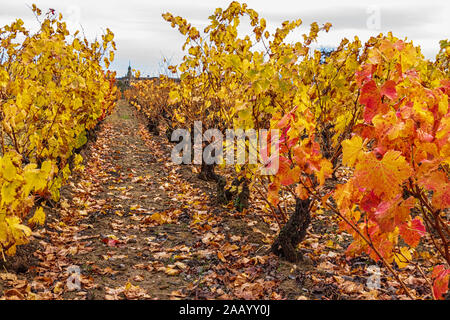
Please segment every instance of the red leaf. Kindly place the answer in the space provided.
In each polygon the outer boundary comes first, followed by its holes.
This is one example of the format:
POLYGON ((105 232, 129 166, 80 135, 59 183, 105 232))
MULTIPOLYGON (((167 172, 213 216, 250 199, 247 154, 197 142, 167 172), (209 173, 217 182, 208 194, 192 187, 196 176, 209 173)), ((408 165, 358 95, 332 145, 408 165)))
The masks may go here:
POLYGON ((422 222, 422 220, 418 217, 417 217, 413 219, 411 223, 412 225, 412 229, 416 231, 416 232, 420 234, 420 236, 424 236, 426 233, 426 229, 422 222))
POLYGON ((111 247, 116 247, 119 243, 120 245, 120 241, 118 240, 107 238, 103 238, 102 241, 106 244, 111 247))
POLYGON ((394 220, 395 216, 394 217, 395 212, 392 209, 393 202, 386 202, 384 201, 380 203, 379 204, 374 214, 375 219, 379 226, 382 232, 391 232, 394 230, 395 226, 394 220))
POLYGON ((380 107, 381 101, 381 95, 379 90, 374 80, 370 80, 370 81, 364 84, 361 90, 361 95, 359 99, 360 104, 365 105, 364 112, 364 120, 367 122, 371 122, 372 118, 376 115, 380 107))
POLYGON ((393 100, 397 99, 396 83, 392 80, 389 80, 385 82, 380 91, 381 95, 387 96, 389 99, 393 100))
POLYGON ((444 293, 445 294, 448 290, 448 285, 450 274, 450 269, 445 269, 444 265, 439 265, 434 267, 432 274, 432 278, 434 279, 433 286, 433 294, 436 299, 442 299, 444 293))
POLYGON ((361 201, 361 207, 364 211, 369 212, 373 209, 371 208, 375 208, 379 205, 380 201, 380 198, 378 197, 371 191, 370 193, 365 195, 361 201))

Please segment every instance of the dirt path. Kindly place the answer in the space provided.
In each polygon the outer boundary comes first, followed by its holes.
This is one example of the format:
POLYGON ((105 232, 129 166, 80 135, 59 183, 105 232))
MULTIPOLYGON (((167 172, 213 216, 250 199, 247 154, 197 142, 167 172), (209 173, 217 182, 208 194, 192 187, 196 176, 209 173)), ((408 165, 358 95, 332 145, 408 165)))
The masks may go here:
POLYGON ((96 204, 92 207, 87 205, 88 216, 83 222, 87 224, 88 228, 79 233, 79 237, 97 239, 91 245, 92 249, 89 253, 74 256, 71 260, 72 264, 80 267, 83 275, 90 275, 87 279, 93 282, 92 298, 119 298, 123 286, 128 293, 128 297, 132 298, 134 294, 143 298, 168 298, 174 290, 186 285, 183 277, 167 275, 180 272, 179 267, 172 267, 173 271, 167 271, 163 260, 171 255, 165 254, 165 250, 171 250, 178 245, 183 244, 189 246, 192 236, 188 231, 188 225, 177 222, 180 217, 180 206, 168 184, 174 178, 170 168, 165 166, 164 152, 154 143, 144 141, 146 133, 143 122, 139 120, 126 103, 121 102, 117 111, 106 120, 88 157, 91 161, 86 167, 86 173, 92 172, 92 191, 88 196, 88 201, 96 204), (130 286, 126 287, 127 283, 139 284, 140 289, 130 286), (169 224, 163 224, 165 218, 169 224), (157 268, 161 272, 154 272, 157 268))

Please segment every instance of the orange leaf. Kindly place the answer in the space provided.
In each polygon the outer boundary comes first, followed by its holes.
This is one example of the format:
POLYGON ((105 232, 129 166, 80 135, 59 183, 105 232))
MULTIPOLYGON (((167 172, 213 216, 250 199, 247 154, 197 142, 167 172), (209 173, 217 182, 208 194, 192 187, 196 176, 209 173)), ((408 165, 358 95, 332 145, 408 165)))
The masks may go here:
POLYGON ((425 235, 426 231, 425 227, 422 222, 421 217, 417 216, 410 222, 406 224, 401 225, 399 229, 400 233, 400 234, 406 243, 412 247, 416 247, 419 243, 420 239, 425 235))
POLYGON ((218 251, 217 254, 218 258, 223 262, 227 262, 227 261, 224 256, 222 252, 220 251, 218 251))
POLYGON ((360 188, 371 190, 378 196, 384 195, 387 199, 386 200, 392 199, 402 192, 401 185, 405 180, 411 176, 412 172, 411 168, 399 151, 390 150, 385 153, 384 157, 380 160, 377 159, 374 153, 367 153, 356 166, 354 176, 355 174, 355 184, 360 188))

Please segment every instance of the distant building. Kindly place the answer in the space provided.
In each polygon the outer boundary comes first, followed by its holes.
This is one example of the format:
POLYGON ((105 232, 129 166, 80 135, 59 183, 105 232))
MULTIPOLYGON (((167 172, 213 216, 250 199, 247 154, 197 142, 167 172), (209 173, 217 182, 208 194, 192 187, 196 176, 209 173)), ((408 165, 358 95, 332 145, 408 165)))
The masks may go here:
MULTIPOLYGON (((154 79, 159 79, 159 77, 152 77, 148 74, 147 77, 141 77, 137 78, 133 76, 133 74, 131 66, 131 62, 129 62, 128 70, 125 76, 116 78, 117 82, 117 85, 122 92, 128 88, 132 82, 133 81, 147 80, 154 79)), ((175 81, 179 81, 179 79, 175 79, 175 81)))
POLYGON ((129 63, 128 71, 125 77, 125 78, 127 81, 126 85, 127 84, 128 85, 130 84, 133 77, 132 73, 131 64, 129 63))
POLYGON ((129 62, 128 70, 125 76, 117 78, 117 82, 118 86, 120 89, 122 91, 129 87, 133 79, 134 81, 135 79, 133 76, 132 68, 131 67, 131 63, 129 62))

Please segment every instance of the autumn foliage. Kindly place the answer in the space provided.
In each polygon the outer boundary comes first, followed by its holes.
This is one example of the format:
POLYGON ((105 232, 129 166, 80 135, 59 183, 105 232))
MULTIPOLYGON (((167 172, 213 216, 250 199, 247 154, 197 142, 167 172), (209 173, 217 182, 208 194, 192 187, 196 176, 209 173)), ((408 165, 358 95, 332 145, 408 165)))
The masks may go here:
POLYGON ((139 105, 149 117, 160 112, 162 103, 156 103, 154 95, 167 98, 167 106, 172 106, 171 119, 173 126, 188 126, 198 119, 208 127, 244 129, 279 129, 281 134, 278 146, 280 155, 278 174, 269 177, 258 174, 260 166, 248 163, 235 166, 235 176, 246 178, 252 192, 264 190, 271 215, 283 226, 289 219, 293 200, 308 200, 308 212, 321 208, 334 213, 340 220, 339 227, 353 236, 353 241, 346 251, 348 256, 367 254, 375 261, 381 261, 394 275, 408 294, 413 297, 396 271, 407 266, 418 267, 425 278, 431 278, 433 295, 439 300, 447 292, 450 273, 448 210, 450 206, 449 166, 450 162, 450 136, 448 60, 450 47, 448 41, 441 41, 441 49, 435 62, 425 59, 419 47, 388 34, 372 37, 363 45, 356 36, 352 42, 346 39, 327 57, 310 47, 323 32, 328 32, 332 24, 311 24, 309 33, 303 35, 302 41, 291 43, 286 42, 287 35, 301 24, 302 20, 286 21, 272 35, 266 28, 266 21, 246 5, 234 2, 226 9, 218 8, 210 18, 210 23, 202 33, 184 19, 165 12, 162 17, 187 37, 183 47, 187 52, 179 66, 171 68, 180 72, 180 81, 156 87, 154 83, 134 83, 127 94, 128 100, 140 99, 139 105), (418 259, 423 251, 420 247, 423 239, 432 242, 438 262, 432 270, 422 270, 418 259), (251 34, 241 34, 238 30, 242 17, 247 17, 251 27, 251 34), (335 180, 338 169, 343 179, 335 180))
MULTIPOLYGON (((349 255, 366 252, 375 260, 384 259, 388 264, 395 260, 399 267, 406 266, 415 252, 420 240, 428 230, 438 251, 446 263, 449 263, 448 239, 449 231, 444 211, 450 207, 450 186, 448 178, 449 152, 449 121, 448 98, 450 81, 442 74, 435 73, 430 79, 427 61, 420 55, 420 49, 395 38, 390 35, 370 52, 368 61, 363 65, 357 75, 358 85, 361 89, 360 103, 364 106, 363 123, 354 128, 354 137, 343 142, 344 165, 354 168, 353 176, 347 183, 338 186, 335 196, 339 209, 351 223, 354 230, 344 225, 354 236, 355 240, 348 250, 349 255)), ((438 272, 433 277, 438 281, 448 281, 448 269, 445 273, 438 272)), ((434 293, 436 297, 441 297, 446 290, 436 289, 441 286, 436 283, 434 293)), ((438 270, 445 267, 441 265, 438 270)))
POLYGON ((53 11, 44 14, 33 4, 33 11, 41 27, 35 34, 24 28, 24 22, 19 19, 9 25, 0 28, 1 45, 0 50, 0 141, 1 145, 0 162, 0 250, 1 254, 14 255, 17 246, 28 242, 32 227, 45 221, 44 209, 47 202, 59 200, 59 190, 69 177, 73 169, 79 169, 83 158, 77 153, 87 141, 88 133, 111 112, 116 99, 115 74, 105 70, 103 63, 107 68, 114 57, 115 45, 112 32, 108 29, 100 41, 90 42, 76 33, 71 35, 61 15, 57 17, 53 11))

